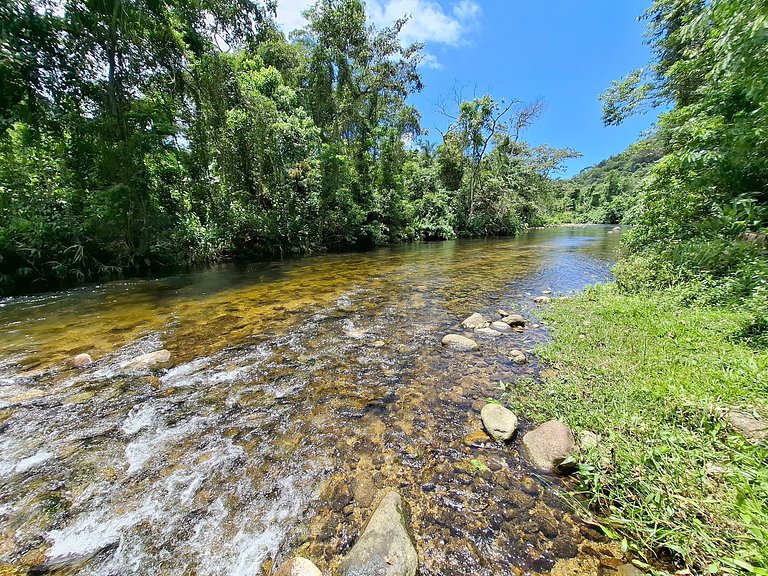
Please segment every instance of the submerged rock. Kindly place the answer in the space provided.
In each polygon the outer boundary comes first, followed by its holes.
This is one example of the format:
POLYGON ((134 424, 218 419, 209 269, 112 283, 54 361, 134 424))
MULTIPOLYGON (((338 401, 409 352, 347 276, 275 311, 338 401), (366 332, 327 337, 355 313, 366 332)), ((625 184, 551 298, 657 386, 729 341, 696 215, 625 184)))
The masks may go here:
POLYGON ((615 564, 603 561, 599 566, 597 572, 598 576, 643 576, 644 573, 632 564, 627 563, 615 564))
POLYGON ((486 320, 483 316, 478 313, 474 313, 467 318, 461 323, 462 327, 469 329, 473 329, 487 327, 489 323, 486 320))
POLYGON ((486 328, 481 328, 475 329, 475 333, 482 336, 495 338, 504 335, 500 331, 490 328, 484 327, 486 328))
POLYGON ((515 349, 511 351, 511 356, 510 360, 518 364, 526 364, 528 361, 527 357, 523 351, 515 349))
POLYGON ((731 427, 740 433, 751 443, 756 444, 768 439, 768 424, 762 419, 749 412, 739 409, 734 408, 727 411, 725 415, 731 427))
POLYGON ((442 340, 442 345, 453 350, 466 351, 474 350, 478 348, 478 344, 473 340, 457 334, 447 334, 442 340))
POLYGON ((506 441, 511 439, 514 435, 517 429, 518 421, 517 417, 514 413, 500 405, 494 403, 490 403, 485 405, 481 411, 481 418, 484 426, 488 433, 495 439, 501 441, 506 441))
POLYGON ((571 429, 563 423, 555 420, 551 420, 541 425, 537 428, 525 434, 522 440, 523 451, 528 462, 539 470, 550 472, 557 471, 563 461, 577 451, 575 440, 571 429))
POLYGON ((321 572, 310 560, 300 557, 295 557, 285 562, 276 573, 276 576, 322 576, 321 572))
POLYGON ((491 323, 490 328, 499 332, 509 332, 510 330, 510 325, 502 321, 496 321, 491 323))
POLYGON ((171 353, 167 350, 163 349, 161 350, 142 355, 130 361, 125 367, 130 370, 140 370, 154 367, 168 363, 171 357, 171 353))
POLYGON ((340 576, 415 576, 418 568, 418 556, 408 526, 408 515, 405 505, 399 493, 392 491, 385 496, 371 517, 362 535, 342 562, 340 568, 340 576))
POLYGON ((86 367, 94 362, 93 358, 87 353, 82 353, 75 356, 71 361, 73 366, 79 368, 86 367))

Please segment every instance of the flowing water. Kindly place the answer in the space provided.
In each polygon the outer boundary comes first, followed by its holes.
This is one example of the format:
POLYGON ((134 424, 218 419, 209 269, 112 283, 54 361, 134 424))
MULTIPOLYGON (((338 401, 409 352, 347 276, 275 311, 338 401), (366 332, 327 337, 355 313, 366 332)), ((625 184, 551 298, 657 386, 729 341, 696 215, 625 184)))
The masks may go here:
MULTIPOLYGON (((302 553, 330 572, 359 535, 378 496, 386 489, 397 488, 408 502, 423 575, 548 573, 559 560, 579 555, 594 531, 573 518, 556 494, 564 481, 533 474, 518 453, 519 439, 505 447, 492 442, 480 431, 479 410, 489 396, 498 396, 500 382, 519 387, 536 385, 537 362, 520 366, 510 359, 511 349, 527 349, 547 337, 531 297, 549 289, 555 297, 608 278, 619 239, 607 227, 540 229, 518 239, 444 242, 239 267, 230 266, 162 279, 117 282, 50 294, 0 300, 0 574, 141 574, 260 575, 289 554, 302 553), (477 352, 457 353, 442 348, 439 341, 473 311, 491 315, 500 307, 529 318, 529 329, 496 339, 480 339, 477 352), (134 357, 163 347, 173 353, 170 367, 133 372, 124 366, 134 357), (97 362, 81 370, 68 365, 72 355, 89 352, 97 362)), ((522 417, 523 432, 534 424, 522 417)))

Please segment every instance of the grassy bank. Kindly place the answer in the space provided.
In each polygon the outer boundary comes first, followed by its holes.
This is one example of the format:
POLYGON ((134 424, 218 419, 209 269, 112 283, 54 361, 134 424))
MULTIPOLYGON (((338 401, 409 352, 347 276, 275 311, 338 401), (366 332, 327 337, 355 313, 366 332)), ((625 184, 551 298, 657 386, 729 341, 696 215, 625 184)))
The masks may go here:
POLYGON ((521 410, 541 420, 556 416, 571 425, 577 434, 588 430, 600 435, 599 445, 580 455, 581 499, 609 533, 627 539, 626 545, 650 560, 655 552, 672 554, 677 562, 697 573, 737 573, 768 574, 768 446, 752 444, 729 426, 724 410, 736 406, 768 416, 768 350, 744 335, 751 318, 746 314, 720 309, 685 306, 672 290, 636 295, 620 294, 615 285, 593 288, 577 298, 555 302, 547 314, 554 336, 551 344, 539 350, 539 355, 554 368, 548 371, 545 384, 519 400, 521 410))

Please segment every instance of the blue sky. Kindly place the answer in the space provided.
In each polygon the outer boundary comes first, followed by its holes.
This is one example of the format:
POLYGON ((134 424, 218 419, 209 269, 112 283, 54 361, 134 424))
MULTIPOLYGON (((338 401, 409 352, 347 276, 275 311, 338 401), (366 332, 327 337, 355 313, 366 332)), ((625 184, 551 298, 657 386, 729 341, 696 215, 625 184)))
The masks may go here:
MULTIPOLYGON (((541 96, 547 104, 544 113, 524 136, 530 143, 575 148, 583 154, 582 158, 569 161, 565 175, 569 175, 623 150, 653 124, 656 118, 653 114, 631 118, 620 127, 603 127, 598 96, 610 83, 651 60, 649 48, 643 43, 643 23, 636 20, 649 4, 649 0, 498 0, 482 2, 475 0, 366 0, 368 11, 374 24, 385 25, 406 13, 412 18, 402 35, 405 42, 424 41, 426 57, 421 70, 426 90, 411 99, 422 113, 423 125, 430 132, 429 139, 439 140, 439 129, 445 129, 450 121, 437 110, 437 104, 452 94, 454 86, 463 87, 464 98, 490 93, 496 98, 531 100, 541 96)), ((313 0, 278 0, 278 21, 287 32, 302 25, 301 11, 311 4, 313 0)))

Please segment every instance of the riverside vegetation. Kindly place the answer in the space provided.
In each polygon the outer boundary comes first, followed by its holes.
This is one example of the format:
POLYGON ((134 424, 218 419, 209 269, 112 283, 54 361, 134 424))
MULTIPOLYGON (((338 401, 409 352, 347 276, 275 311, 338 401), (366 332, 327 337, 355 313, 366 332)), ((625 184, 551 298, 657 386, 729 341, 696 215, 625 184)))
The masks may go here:
POLYGON ((286 39, 273 22, 275 2, 223 0, 201 3, 175 1, 107 0, 97 5, 59 0, 13 0, 0 7, 0 283, 2 293, 38 291, 91 279, 161 272, 185 265, 237 258, 267 258, 330 249, 362 248, 410 240, 513 234, 545 220, 558 186, 550 177, 575 150, 528 145, 521 136, 542 111, 542 103, 478 96, 445 106, 452 123, 438 146, 421 142, 420 114, 406 99, 423 88, 418 68, 423 56, 420 45, 403 45, 399 37, 405 18, 380 31, 369 25, 361 0, 319 0, 307 13, 307 26, 286 39))
POLYGON ((588 513, 597 513, 607 533, 624 539, 624 547, 667 557, 694 573, 729 573, 768 574, 768 444, 768 264, 765 235, 768 218, 768 15, 764 3, 745 1, 658 0, 647 12, 648 36, 657 60, 612 85, 603 97, 606 123, 615 123, 650 106, 667 105, 654 135, 623 154, 573 179, 569 207, 586 219, 620 213, 635 226, 625 236, 626 255, 615 268, 616 284, 595 288, 572 300, 555 302, 548 314, 555 340, 538 352, 555 367, 544 387, 532 387, 516 401, 541 418, 559 416, 579 430, 600 431, 600 443, 580 456, 578 476, 582 488, 573 501, 588 513))

